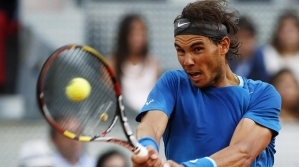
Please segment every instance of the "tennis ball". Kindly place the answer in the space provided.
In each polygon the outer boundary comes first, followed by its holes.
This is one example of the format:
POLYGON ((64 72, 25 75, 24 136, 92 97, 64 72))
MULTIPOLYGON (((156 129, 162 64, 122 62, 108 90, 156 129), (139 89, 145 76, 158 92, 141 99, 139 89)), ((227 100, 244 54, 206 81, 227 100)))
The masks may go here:
POLYGON ((87 98, 89 95, 91 91, 91 87, 89 83, 86 79, 82 78, 73 78, 69 83, 66 88, 66 94, 69 99, 76 102, 79 102, 87 98))
POLYGON ((102 115, 101 113, 100 120, 102 121, 106 121, 108 118, 108 114, 104 113, 102 115))

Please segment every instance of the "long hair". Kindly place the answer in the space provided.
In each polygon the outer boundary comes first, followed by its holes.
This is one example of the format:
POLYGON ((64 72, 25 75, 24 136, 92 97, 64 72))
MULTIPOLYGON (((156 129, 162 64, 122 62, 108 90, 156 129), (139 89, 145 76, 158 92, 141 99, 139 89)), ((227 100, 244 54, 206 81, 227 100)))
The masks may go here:
MULTIPOLYGON (((287 19, 291 19, 295 21, 296 26, 299 32, 299 18, 295 11, 293 10, 289 10, 287 11, 286 11, 279 16, 277 23, 276 28, 273 33, 272 38, 271 44, 280 54, 283 50, 283 45, 282 47, 281 42, 278 38, 278 33, 282 27, 283 25, 283 21, 287 19)), ((299 50, 299 44, 297 49, 299 50)))
MULTIPOLYGON (((130 53, 128 39, 129 35, 131 31, 132 24, 135 20, 139 20, 143 22, 145 24, 143 20, 140 15, 134 14, 128 14, 130 15, 126 15, 120 23, 119 25, 118 34, 116 40, 116 46, 114 55, 115 57, 115 72, 119 82, 123 74, 121 68, 123 63, 127 60, 130 53)), ((148 42, 146 41, 145 45, 142 50, 140 54, 144 60, 147 57, 148 53, 148 42)))
MULTIPOLYGON (((176 18, 174 22, 179 19, 185 18, 189 20, 192 24, 193 21, 199 21, 203 23, 203 24, 208 23, 210 23, 218 26, 222 24, 226 26, 229 35, 235 35, 238 30, 238 28, 236 24, 235 24, 238 13, 236 10, 234 10, 230 12, 228 10, 228 2, 225 0, 208 0, 204 1, 198 1, 191 3, 188 4, 183 10, 181 14, 176 18)), ((236 38, 236 40, 231 40, 230 47, 228 52, 226 55, 226 61, 229 62, 230 60, 235 59, 235 57, 239 55, 238 53, 239 43, 236 38)), ((218 37, 214 37, 212 38, 208 37, 213 41, 214 44, 220 44, 222 38, 218 37)))
POLYGON ((113 156, 115 156, 116 155, 121 157, 125 160, 126 164, 125 166, 127 167, 129 166, 128 164, 127 157, 119 151, 117 150, 112 149, 114 150, 110 150, 106 152, 101 155, 100 156, 98 159, 96 166, 97 167, 105 167, 104 164, 107 160, 113 156))
MULTIPOLYGON (((293 80, 295 84, 296 83, 298 90, 299 88, 299 84, 295 77, 293 72, 289 69, 288 68, 284 68, 280 70, 271 77, 269 83, 273 85, 275 87, 278 85, 281 80, 281 78, 280 77, 285 74, 291 74, 293 76, 293 80)), ((292 109, 295 111, 297 111, 297 112, 293 114, 296 114, 297 117, 299 117, 299 103, 297 103, 295 104, 294 105, 292 109)))
POLYGON ((250 33, 253 37, 255 36, 257 32, 255 26, 250 18, 246 16, 241 16, 239 19, 238 25, 239 29, 239 31, 242 30, 244 30, 250 33))

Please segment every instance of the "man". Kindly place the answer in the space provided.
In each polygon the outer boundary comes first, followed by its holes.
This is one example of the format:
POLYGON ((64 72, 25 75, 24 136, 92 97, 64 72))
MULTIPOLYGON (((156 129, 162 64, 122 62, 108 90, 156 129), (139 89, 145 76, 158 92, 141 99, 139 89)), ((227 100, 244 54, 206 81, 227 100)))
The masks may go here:
POLYGON ((141 157, 135 155, 131 157, 134 167, 155 166, 153 167, 163 166, 162 160, 158 156, 159 141, 163 135, 167 164, 172 167, 233 167, 248 166, 255 167, 259 166, 266 167, 274 166, 275 139, 281 128, 279 121, 279 115, 281 104, 281 98, 273 86, 260 81, 254 81, 234 74, 227 64, 237 54, 238 42, 230 40, 229 35, 237 33, 237 27, 234 22, 237 13, 233 11, 227 12, 227 1, 205 0, 207 1, 197 1, 186 6, 174 22, 175 27, 174 32, 175 39, 174 43, 178 59, 184 70, 172 70, 163 74, 149 95, 148 100, 135 120, 141 121, 137 128, 137 137, 142 145, 148 146, 149 156, 141 157))
POLYGON ((233 38, 237 38, 238 40, 241 44, 240 48, 238 49, 238 53, 240 53, 240 57, 237 60, 230 62, 230 67, 235 74, 243 76, 249 79, 258 80, 265 81, 263 82, 268 82, 269 80, 269 75, 266 69, 264 61, 264 56, 261 48, 257 46, 256 39, 256 31, 255 27, 252 22, 248 17, 244 16, 241 16, 238 23, 239 30, 233 37, 233 38))
MULTIPOLYGON (((55 167, 95 167, 95 160, 87 156, 84 152, 84 147, 83 143, 75 140, 70 139, 61 134, 57 132, 52 128, 51 127, 50 136, 51 134, 51 139, 57 151, 54 155, 53 158, 54 163, 53 161, 55 167)), ((74 119, 65 120, 63 118, 61 124, 64 124, 64 126, 69 126, 69 128, 65 128, 71 130, 74 132, 78 131, 79 127, 79 123, 74 119)))

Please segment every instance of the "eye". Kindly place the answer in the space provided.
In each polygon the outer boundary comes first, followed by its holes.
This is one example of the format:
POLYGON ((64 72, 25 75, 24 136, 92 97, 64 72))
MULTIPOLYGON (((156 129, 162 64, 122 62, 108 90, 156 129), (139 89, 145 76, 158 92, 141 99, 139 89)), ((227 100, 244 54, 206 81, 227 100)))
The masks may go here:
POLYGON ((194 49, 196 53, 197 52, 199 52, 203 49, 202 48, 198 48, 200 47, 194 49))
POLYGON ((186 52, 182 49, 176 48, 178 49, 176 49, 178 53, 182 53, 186 52))

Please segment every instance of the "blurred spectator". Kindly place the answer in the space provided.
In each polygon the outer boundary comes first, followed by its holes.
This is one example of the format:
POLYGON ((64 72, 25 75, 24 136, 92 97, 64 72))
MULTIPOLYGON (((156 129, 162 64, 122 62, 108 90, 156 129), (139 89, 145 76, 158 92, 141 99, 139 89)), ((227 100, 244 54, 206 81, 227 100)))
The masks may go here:
POLYGON ((32 140, 24 142, 20 149, 19 162, 19 167, 54 167, 52 156, 52 153, 48 144, 46 141, 37 139, 33 139, 35 140, 32 140))
POLYGON ((299 58, 299 19, 295 11, 289 10, 280 15, 278 19, 277 25, 272 36, 273 38, 270 44, 263 49, 267 71, 272 75, 276 73, 283 68, 288 68, 293 71, 293 72, 298 82, 299 80, 299 64, 298 66, 299 58))
POLYGON ((292 123, 296 122, 299 123, 299 86, 293 74, 290 70, 286 69, 283 69, 276 73, 271 80, 271 84, 276 87, 277 91, 280 93, 282 100, 282 106, 280 116, 282 122, 285 123, 292 123))
POLYGON ((255 26, 249 18, 245 16, 243 16, 239 18, 239 22, 238 24, 240 29, 237 33, 233 38, 237 38, 241 43, 239 50, 240 57, 236 60, 233 60, 230 64, 230 66, 232 70, 235 74, 240 75, 246 77, 250 79, 266 81, 268 81, 268 74, 265 67, 264 58, 263 54, 261 50, 262 49, 257 46, 256 37, 256 30, 255 26))
POLYGON ((119 151, 117 150, 110 150, 106 152, 99 156, 96 167, 129 167, 129 162, 126 156, 119 151))
POLYGON ((18 35, 17 34, 17 26, 18 28, 17 19, 17 0, 1 0, 0 3, 0 93, 13 93, 15 84, 16 72, 17 64, 16 66, 17 60, 17 52, 18 48, 17 39, 18 35))
MULTIPOLYGON (((55 151, 53 158, 54 164, 55 167, 94 167, 95 165, 95 161, 84 153, 84 144, 85 143, 74 140, 68 138, 61 134, 57 132, 52 128, 51 127, 50 136, 51 134, 51 139, 56 149, 56 153, 55 151)), ((73 122, 64 123, 66 124, 66 126, 76 127, 73 122)))
POLYGON ((160 74, 160 68, 157 60, 153 56, 148 54, 148 45, 147 28, 145 23, 142 18, 138 15, 133 14, 129 14, 124 17, 119 26, 118 35, 116 39, 115 49, 113 54, 107 57, 108 62, 114 70, 116 74, 119 81, 120 81, 125 104, 137 112, 139 111, 146 101, 147 96, 150 91, 153 87, 160 74))

